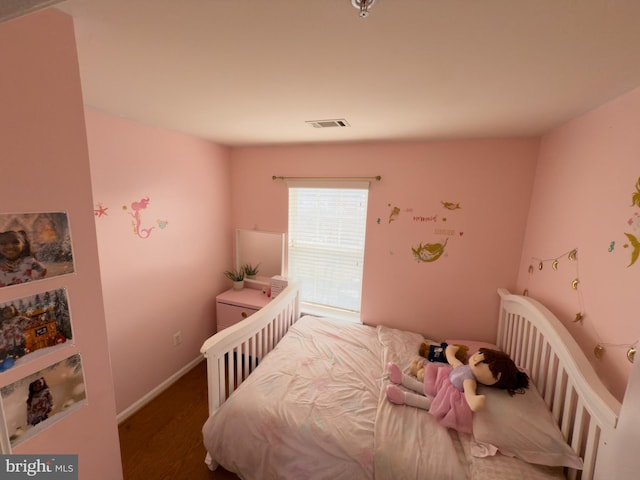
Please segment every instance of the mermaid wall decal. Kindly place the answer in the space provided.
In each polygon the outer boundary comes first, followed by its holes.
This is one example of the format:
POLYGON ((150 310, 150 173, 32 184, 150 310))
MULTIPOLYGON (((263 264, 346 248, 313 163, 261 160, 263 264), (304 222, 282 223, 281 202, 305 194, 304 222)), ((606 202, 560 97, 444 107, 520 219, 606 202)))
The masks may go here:
MULTIPOLYGON (((152 230, 156 227, 142 228, 142 211, 146 209, 149 205, 150 201, 149 197, 145 197, 137 201, 132 202, 130 206, 132 211, 133 212, 126 212, 133 217, 132 223, 133 229, 134 234, 140 238, 145 239, 150 237, 152 230)), ((123 205, 123 210, 127 211, 128 207, 123 205)))

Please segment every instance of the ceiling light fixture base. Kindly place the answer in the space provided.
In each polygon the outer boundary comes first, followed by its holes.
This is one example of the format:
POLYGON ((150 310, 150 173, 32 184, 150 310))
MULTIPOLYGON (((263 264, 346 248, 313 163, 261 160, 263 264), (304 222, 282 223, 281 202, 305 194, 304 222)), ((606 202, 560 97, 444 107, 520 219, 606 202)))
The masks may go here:
POLYGON ((352 4, 355 8, 359 10, 359 17, 364 18, 368 17, 369 13, 369 9, 375 4, 376 0, 352 0, 352 4))

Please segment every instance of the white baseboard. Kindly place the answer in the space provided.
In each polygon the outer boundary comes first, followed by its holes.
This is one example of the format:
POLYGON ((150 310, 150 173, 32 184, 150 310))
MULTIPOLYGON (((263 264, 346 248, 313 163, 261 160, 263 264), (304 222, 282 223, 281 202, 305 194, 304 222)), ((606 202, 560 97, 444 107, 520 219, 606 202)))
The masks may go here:
POLYGON ((197 365, 204 360, 204 355, 199 355, 198 357, 186 365, 155 388, 121 412, 117 414, 116 418, 119 425, 121 423, 151 401, 174 383, 197 365))

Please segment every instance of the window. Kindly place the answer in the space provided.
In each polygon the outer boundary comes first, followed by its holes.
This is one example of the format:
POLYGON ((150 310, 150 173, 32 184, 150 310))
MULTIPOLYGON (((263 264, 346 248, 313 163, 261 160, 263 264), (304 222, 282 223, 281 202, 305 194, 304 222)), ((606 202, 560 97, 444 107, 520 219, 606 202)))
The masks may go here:
POLYGON ((320 313, 327 308, 340 310, 346 313, 356 314, 360 313, 368 192, 368 182, 351 183, 339 182, 316 184, 289 182, 288 270, 289 277, 301 282, 301 302, 303 310, 320 313))

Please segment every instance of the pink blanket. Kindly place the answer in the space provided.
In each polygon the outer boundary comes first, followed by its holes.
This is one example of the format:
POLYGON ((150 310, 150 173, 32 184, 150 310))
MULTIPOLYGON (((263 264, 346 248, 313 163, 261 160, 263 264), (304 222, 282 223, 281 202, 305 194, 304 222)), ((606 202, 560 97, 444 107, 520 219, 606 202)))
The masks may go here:
POLYGON ((273 350, 261 360, 257 368, 206 422, 203 429, 203 440, 212 461, 248 480, 279 479, 331 480, 394 479, 480 480, 511 479, 544 480, 564 478, 561 468, 556 476, 541 474, 530 464, 502 455, 478 459, 471 455, 472 436, 441 426, 429 412, 416 408, 401 407, 387 401, 385 367, 389 362, 408 366, 424 339, 422 335, 381 326, 375 327, 303 316, 273 350))

